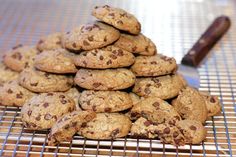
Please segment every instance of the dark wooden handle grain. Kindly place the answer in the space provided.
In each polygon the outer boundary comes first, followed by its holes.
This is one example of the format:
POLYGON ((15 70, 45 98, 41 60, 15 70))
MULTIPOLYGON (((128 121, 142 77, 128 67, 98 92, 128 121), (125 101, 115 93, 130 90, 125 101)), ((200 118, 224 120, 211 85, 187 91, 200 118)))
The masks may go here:
POLYGON ((231 24, 229 17, 225 16, 219 16, 221 17, 217 17, 213 22, 201 36, 199 39, 188 52, 183 58, 181 62, 183 64, 195 67, 199 66, 198 65, 204 58, 215 44, 224 34, 229 28, 231 24))

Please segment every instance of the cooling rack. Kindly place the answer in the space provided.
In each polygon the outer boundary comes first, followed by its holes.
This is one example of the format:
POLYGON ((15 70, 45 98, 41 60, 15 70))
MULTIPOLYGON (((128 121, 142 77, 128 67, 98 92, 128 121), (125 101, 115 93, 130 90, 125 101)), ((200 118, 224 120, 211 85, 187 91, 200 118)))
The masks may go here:
POLYGON ((230 16, 232 23, 231 29, 215 47, 207 58, 198 69, 200 76, 200 90, 209 92, 219 97, 222 103, 222 113, 212 118, 209 118, 206 123, 207 133, 207 137, 205 141, 198 145, 188 145, 180 147, 176 147, 166 144, 162 144, 159 140, 139 139, 134 139, 129 137, 116 139, 111 141, 101 141, 85 139, 81 136, 75 135, 73 141, 69 143, 66 142, 54 147, 46 145, 48 131, 32 131, 22 127, 20 119, 20 108, 0 106, 0 156, 17 156, 21 157, 26 156, 138 156, 142 157, 151 156, 203 156, 207 157, 216 156, 222 157, 227 156, 236 156, 236 73, 236 30, 235 26, 236 14, 236 2, 232 0, 175 0, 167 0, 163 1, 159 0, 115 0, 111 1, 103 0, 70 0, 66 1, 29 0, 0 0, 0 49, 1 55, 8 49, 19 43, 30 45, 36 44, 40 36, 59 31, 66 31, 80 24, 95 20, 90 14, 94 5, 107 4, 123 8, 135 14, 142 24, 142 32, 156 43, 159 52, 169 56, 175 57, 178 62, 205 29, 216 16, 223 14, 230 16))

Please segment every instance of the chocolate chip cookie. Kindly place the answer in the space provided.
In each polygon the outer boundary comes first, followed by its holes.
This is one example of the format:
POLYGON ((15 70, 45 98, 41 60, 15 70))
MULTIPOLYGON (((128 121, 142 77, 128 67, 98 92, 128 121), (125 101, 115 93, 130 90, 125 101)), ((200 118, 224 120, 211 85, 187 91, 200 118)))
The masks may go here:
POLYGON ((78 51, 81 50, 90 50, 98 48, 101 48, 110 44, 117 40, 120 36, 120 35, 119 31, 114 28, 113 27, 100 22, 93 22, 95 23, 91 23, 83 25, 74 29, 69 32, 65 33, 62 37, 62 42, 64 47, 70 50, 78 51))
POLYGON ((127 88, 131 86, 135 83, 135 76, 130 70, 122 68, 118 68, 120 69, 112 69, 100 70, 80 69, 78 71, 75 78, 75 83, 79 86, 86 89, 99 90, 116 90, 123 89, 127 88))
POLYGON ((56 32, 58 33, 54 33, 43 37, 38 41, 37 45, 37 49, 40 51, 44 51, 51 50, 55 49, 62 48, 61 41, 61 39, 62 33, 56 32))
POLYGON ((136 57, 135 62, 131 67, 131 69, 137 77, 138 76, 158 76, 170 74, 175 73, 176 69, 177 71, 177 66, 176 62, 174 58, 169 57, 159 54, 158 54, 154 56, 140 56, 136 57))
POLYGON ((35 69, 36 68, 29 68, 20 73, 19 80, 20 85, 21 85, 31 91, 36 92, 41 92, 39 93, 47 92, 66 91, 71 88, 71 87, 73 84, 73 79, 71 76, 61 75, 43 72, 35 69))
POLYGON ((29 67, 33 65, 35 55, 39 52, 38 51, 35 47, 31 46, 26 46, 18 45, 18 46, 11 48, 13 49, 5 53, 3 60, 4 64, 11 69, 15 71, 21 72, 24 69, 29 67))
POLYGON ((200 94, 202 95, 205 101, 208 113, 208 117, 214 116, 221 112, 221 104, 218 98, 219 97, 213 96, 212 97, 209 93, 205 92, 201 92, 200 94))
POLYGON ((33 97, 28 101, 24 104, 21 110, 21 114, 23 125, 27 128, 34 130, 38 130, 47 129, 51 128, 60 117, 66 113, 74 111, 75 107, 75 104, 73 100, 69 97, 63 93, 59 92, 55 92, 53 93, 44 93, 37 95, 33 97))
POLYGON ((81 94, 79 101, 80 103, 81 108, 85 110, 92 110, 96 112, 116 112, 125 110, 132 107, 133 103, 131 98, 129 94, 125 92, 117 91, 98 91, 88 90, 84 90, 81 94))
POLYGON ((156 54, 157 52, 155 44, 148 38, 141 33, 137 35, 132 35, 121 33, 119 40, 117 40, 114 44, 114 45, 130 52, 142 55, 151 56, 156 54))
POLYGON ((206 137, 207 132, 205 128, 200 121, 192 120, 181 120, 183 121, 178 121, 176 124, 177 127, 184 136, 186 140, 186 143, 193 144, 198 144, 202 142, 206 137))
POLYGON ((86 125, 86 123, 92 120, 96 115, 94 112, 90 111, 74 111, 70 113, 68 113, 59 118, 56 123, 52 126, 51 130, 48 136, 48 145, 52 145, 51 146, 59 144, 61 142, 65 142, 65 141, 69 142, 72 140, 73 136, 81 127, 81 126, 86 125))
POLYGON ((19 85, 17 80, 13 80, 5 83, 1 86, 0 87, 0 105, 11 106, 21 106, 33 96, 35 95, 35 94, 26 89, 19 85))
POLYGON ((173 74, 175 75, 168 75, 156 77, 141 78, 137 78, 135 84, 135 85, 132 91, 138 95, 143 97, 147 97, 152 96, 157 97, 163 99, 169 99, 174 97, 178 95, 179 91, 186 86, 186 83, 182 76, 178 74, 173 74))
POLYGON ((140 118, 138 117, 143 117, 151 121, 155 124, 167 123, 167 124, 171 125, 175 125, 175 123, 181 119, 180 115, 177 112, 172 106, 165 101, 159 98, 155 97, 149 97, 147 98, 146 98, 135 105, 133 107, 131 110, 131 118, 134 119, 134 120, 140 118))
POLYGON ((105 6, 96 6, 93 10, 92 15, 106 23, 107 23, 121 30, 126 31, 132 34, 134 34, 136 35, 140 33, 141 29, 141 25, 134 15, 131 14, 122 9, 111 7, 107 5, 103 5, 105 6))
POLYGON ((74 55, 64 49, 53 49, 55 50, 50 50, 44 51, 36 56, 34 66, 38 69, 42 71, 53 73, 63 74, 68 73, 76 73, 77 71, 77 69, 73 61, 73 59, 74 55))
POLYGON ((194 120, 201 121, 199 122, 205 123, 205 121, 207 117, 207 110, 206 103, 202 95, 195 89, 187 86, 187 87, 182 89, 179 94, 177 98, 178 99, 173 100, 172 103, 172 104, 175 109, 180 115, 183 119, 194 120))
POLYGON ((114 68, 125 67, 129 66, 133 64, 135 60, 135 58, 133 54, 127 51, 117 47, 113 46, 108 46, 100 49, 96 49, 88 51, 85 51, 81 53, 75 57, 74 61, 76 65, 81 67, 99 69, 114 68))
POLYGON ((6 65, 0 62, 0 77, 1 75, 0 80, 0 85, 2 85, 7 82, 10 81, 14 80, 18 78, 19 74, 18 72, 12 70, 6 66, 4 66, 6 65))
POLYGON ((116 113, 98 113, 95 118, 87 123, 86 125, 82 126, 79 132, 79 134, 80 134, 85 137, 91 139, 113 139, 126 136, 129 132, 132 124, 129 118, 126 116, 122 114, 116 113))

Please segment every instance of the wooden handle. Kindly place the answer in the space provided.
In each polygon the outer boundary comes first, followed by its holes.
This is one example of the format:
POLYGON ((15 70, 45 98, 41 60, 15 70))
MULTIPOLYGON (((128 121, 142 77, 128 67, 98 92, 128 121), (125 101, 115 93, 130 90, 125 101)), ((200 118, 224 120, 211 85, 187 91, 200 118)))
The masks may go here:
POLYGON ((200 38, 193 46, 183 58, 181 62, 183 64, 195 67, 199 66, 198 65, 208 53, 210 50, 223 35, 229 28, 231 23, 229 17, 225 16, 219 16, 221 17, 217 17, 204 33, 202 34, 200 38))

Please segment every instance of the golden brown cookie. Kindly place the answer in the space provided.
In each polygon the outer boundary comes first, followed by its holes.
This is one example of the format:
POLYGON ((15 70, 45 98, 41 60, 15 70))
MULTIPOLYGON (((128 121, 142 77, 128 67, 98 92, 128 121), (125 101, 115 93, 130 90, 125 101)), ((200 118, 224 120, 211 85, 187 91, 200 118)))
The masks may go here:
POLYGON ((118 68, 118 69, 95 70, 85 69, 79 69, 76 75, 75 79, 75 83, 79 86, 86 89, 99 90, 116 90, 123 89, 127 88, 131 86, 135 83, 135 76, 130 70, 122 68, 118 68))
POLYGON ((108 46, 100 49, 96 49, 88 51, 85 51, 75 56, 74 61, 77 66, 88 68, 97 69, 117 68, 121 67, 125 67, 129 66, 133 64, 135 60, 135 58, 133 54, 127 51, 117 47, 113 46, 108 46))
POLYGON ((120 36, 120 35, 119 31, 114 28, 113 27, 100 22, 95 22, 93 23, 85 24, 68 32, 62 36, 62 43, 64 47, 70 50, 78 51, 81 50, 90 50, 98 48, 101 48, 110 44, 116 41, 120 36))
POLYGON ((157 52, 155 44, 148 38, 141 33, 137 35, 132 35, 121 33, 121 35, 119 39, 113 44, 116 46, 133 53, 142 55, 151 56, 156 54, 157 52))
POLYGON ((62 48, 61 41, 61 39, 62 33, 57 32, 57 33, 50 34, 41 38, 38 42, 37 45, 37 49, 40 51, 45 51, 52 50, 60 48, 62 48))
POLYGON ((141 25, 134 15, 131 14, 122 9, 118 8, 111 7, 107 5, 103 5, 105 6, 96 6, 93 10, 92 15, 106 23, 107 23, 121 30, 126 31, 132 34, 139 34, 141 30, 141 25))
POLYGON ((0 77, 1 75, 0 80, 0 85, 2 85, 7 82, 10 81, 14 80, 18 78, 19 74, 18 72, 12 70, 5 65, 6 64, 0 63, 0 77))

